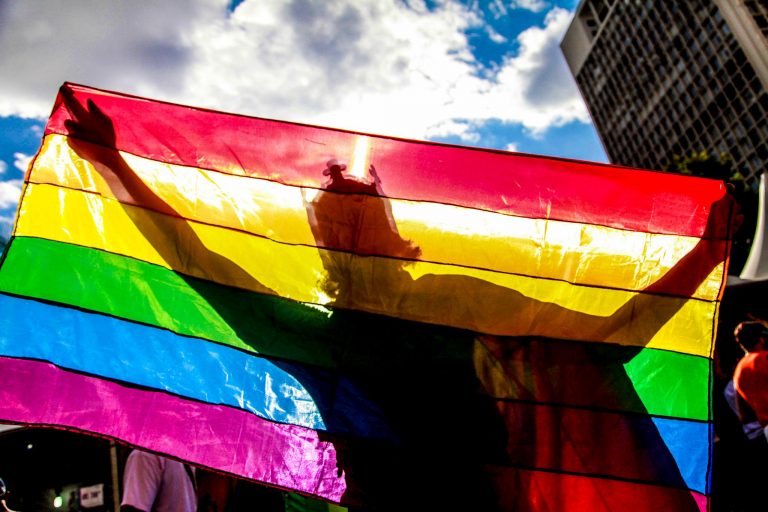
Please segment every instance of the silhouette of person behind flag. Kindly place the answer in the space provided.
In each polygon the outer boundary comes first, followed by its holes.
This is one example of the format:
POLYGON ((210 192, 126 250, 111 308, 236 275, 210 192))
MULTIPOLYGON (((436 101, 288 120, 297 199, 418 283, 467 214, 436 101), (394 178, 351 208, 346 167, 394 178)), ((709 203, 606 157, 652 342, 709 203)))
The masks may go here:
MULTIPOLYGON (((682 278, 679 267, 631 299, 609 317, 594 316, 536 300, 510 289, 469 276, 426 274, 414 280, 405 268, 421 255, 417 244, 400 236, 375 166, 370 167, 371 182, 344 176, 345 165, 333 159, 322 173, 331 179, 307 206, 309 220, 326 273, 321 285, 335 310, 331 318, 347 335, 336 351, 340 371, 382 409, 400 443, 396 446, 340 445, 341 463, 351 482, 362 487, 355 499, 377 504, 371 509, 403 508, 415 509, 535 510, 536 478, 516 470, 574 471, 575 467, 587 474, 602 470, 602 475, 662 484, 644 487, 653 498, 637 504, 639 510, 652 510, 660 504, 675 510, 698 510, 674 459, 650 416, 590 413, 579 417, 584 425, 575 424, 569 407, 540 407, 534 402, 555 403, 564 396, 600 395, 601 404, 639 412, 646 411, 624 367, 643 347, 625 347, 616 355, 599 343, 570 343, 531 337, 515 338, 485 335, 362 312, 401 311, 407 314, 425 307, 442 312, 446 319, 465 318, 504 306, 509 322, 535 315, 579 329, 582 336, 598 342, 625 326, 633 316, 645 315, 638 337, 648 340, 678 309, 683 301, 658 307, 652 292, 663 288, 665 280, 676 280, 694 290, 720 260, 711 257, 712 267, 702 266, 682 278), (551 383, 547 377, 560 373, 568 376, 551 383), (601 431, 617 440, 599 439, 601 431), (590 459, 579 465, 579 457, 590 459)), ((611 510, 627 497, 605 494, 594 510, 611 510)), ((566 486, 560 496, 541 496, 542 504, 569 507, 566 486)), ((693 258, 706 248, 701 244, 685 257, 693 258)))
MULTIPOLYGON (((578 440, 551 437, 564 424, 557 408, 542 414, 535 403, 563 389, 547 389, 546 375, 558 370, 560 341, 529 338, 506 338, 417 321, 411 313, 427 306, 449 318, 507 313, 497 320, 511 324, 535 316, 578 328, 584 338, 600 342, 640 315, 637 340, 648 341, 685 302, 668 300, 660 307, 653 294, 668 280, 679 284, 680 295, 694 291, 723 257, 707 253, 704 240, 720 236, 714 212, 700 243, 686 257, 701 261, 692 271, 682 261, 662 278, 631 299, 609 317, 594 316, 528 297, 519 292, 471 276, 426 274, 414 280, 405 268, 421 254, 416 244, 400 236, 376 169, 371 167, 372 181, 364 182, 344 175, 343 164, 330 162, 324 171, 330 179, 305 207, 325 272, 320 284, 335 310, 326 323, 340 336, 329 340, 339 381, 355 393, 355 400, 379 411, 381 438, 349 437, 330 432, 321 434, 337 444, 340 471, 347 480, 346 503, 364 503, 372 510, 402 509, 535 510, 530 498, 536 483, 513 472, 538 468, 557 473, 583 455, 585 466, 606 471, 598 476, 641 482, 648 494, 634 504, 641 510, 658 510, 659 502, 671 510, 698 510, 673 457, 650 417, 639 414, 618 415, 607 434, 625 434, 635 445, 617 453, 615 444, 596 437, 603 417, 598 415, 579 432, 590 432, 593 445, 581 446, 578 440), (531 371, 538 387, 530 398, 531 387, 509 385, 525 381, 531 371), (412 320, 382 315, 380 311, 402 312, 412 320), (571 452, 559 450, 567 442, 571 452), (542 427, 547 435, 537 436, 542 427)), ((90 99, 86 109, 69 92, 61 90, 74 118, 66 124, 74 136, 69 143, 76 152, 117 176, 110 186, 127 191, 143 206, 178 220, 180 216, 144 184, 116 151, 100 153, 78 142, 78 137, 114 148, 114 129, 108 117, 90 99)), ((637 412, 645 411, 623 366, 643 347, 628 347, 611 360, 591 344, 568 345, 570 361, 579 363, 581 380, 569 384, 581 389, 619 390, 614 402, 637 412)), ((230 260, 204 247, 185 222, 164 228, 165 219, 159 216, 147 239, 160 251, 164 245, 153 237, 185 235, 209 264, 253 282, 249 288, 270 295, 274 294, 230 260)), ((355 424, 355 409, 337 409, 335 397, 306 383, 329 426, 340 421, 355 424)), ((184 277, 235 328, 241 325, 221 301, 195 280, 184 277)), ((594 507, 615 508, 612 495, 594 507)), ((711 207, 731 209, 730 197, 711 207)), ((253 340, 257 333, 237 332, 242 339, 253 340)), ((562 506, 563 494, 545 505, 562 506)))

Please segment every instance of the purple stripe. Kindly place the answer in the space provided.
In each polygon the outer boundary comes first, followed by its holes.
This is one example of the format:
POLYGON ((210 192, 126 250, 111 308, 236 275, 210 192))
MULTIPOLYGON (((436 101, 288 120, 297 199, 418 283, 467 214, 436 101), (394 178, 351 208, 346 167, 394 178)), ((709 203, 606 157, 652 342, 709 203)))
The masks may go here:
POLYGON ((0 420, 30 424, 41 424, 69 427, 111 437, 145 449, 166 454, 202 466, 339 502, 346 490, 345 476, 337 477, 336 450, 332 442, 320 440, 316 431, 296 426, 273 423, 246 412, 225 407, 189 401, 161 393, 131 388, 119 384, 65 371, 47 363, 0 357, 0 420))

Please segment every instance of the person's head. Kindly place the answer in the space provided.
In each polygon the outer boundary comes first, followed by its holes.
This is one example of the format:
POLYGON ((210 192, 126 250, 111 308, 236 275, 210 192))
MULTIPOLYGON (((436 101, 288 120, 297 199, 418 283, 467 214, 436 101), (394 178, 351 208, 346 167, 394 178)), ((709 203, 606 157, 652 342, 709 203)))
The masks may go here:
POLYGON ((735 339, 745 352, 753 352, 768 349, 768 328, 762 323, 758 321, 747 321, 739 323, 734 331, 734 335, 735 339))
POLYGON ((342 177, 342 171, 346 170, 346 165, 340 162, 335 158, 333 158, 328 161, 326 165, 326 169, 323 171, 323 175, 329 176, 329 174, 334 181, 342 177))

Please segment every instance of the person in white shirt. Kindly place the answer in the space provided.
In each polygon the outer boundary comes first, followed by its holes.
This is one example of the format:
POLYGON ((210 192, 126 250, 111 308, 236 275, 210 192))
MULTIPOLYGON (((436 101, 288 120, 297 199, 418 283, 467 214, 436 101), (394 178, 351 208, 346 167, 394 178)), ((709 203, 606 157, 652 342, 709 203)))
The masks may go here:
POLYGON ((195 477, 193 469, 181 462, 138 450, 130 452, 126 465, 123 482, 124 490, 120 512, 195 512, 197 507, 195 477))

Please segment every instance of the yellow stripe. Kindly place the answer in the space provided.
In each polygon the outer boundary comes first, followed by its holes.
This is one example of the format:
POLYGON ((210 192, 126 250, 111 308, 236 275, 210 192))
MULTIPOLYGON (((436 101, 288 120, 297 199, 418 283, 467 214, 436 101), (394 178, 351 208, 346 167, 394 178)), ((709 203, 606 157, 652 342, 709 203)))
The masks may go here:
MULTIPOLYGON (((625 231, 600 226, 547 220, 520 218, 448 205, 392 200, 390 204, 394 222, 402 237, 412 241, 422 250, 422 260, 563 280, 578 284, 635 290, 642 290, 660 278, 699 242, 696 238, 625 231)), ((245 179, 216 172, 167 164, 122 153, 124 159, 141 179, 160 197, 182 216, 200 222, 234 228, 292 244, 317 245, 308 224, 306 204, 319 192, 257 179, 245 179)), ((36 162, 31 181, 90 191, 131 203, 130 197, 110 170, 99 164, 98 170, 72 150, 62 135, 48 135, 36 162)), ((707 300, 714 300, 719 293, 724 265, 720 264, 693 296, 707 300)), ((81 147, 93 152, 93 161, 100 161, 99 154, 110 150, 79 142, 81 147)), ((381 201, 377 198, 361 198, 366 202, 381 201)))
POLYGON ((161 265, 189 275, 264 293, 273 293, 293 300, 333 305, 501 335, 530 335, 655 347, 708 356, 711 337, 711 319, 716 307, 714 303, 579 286, 561 282, 420 262, 405 266, 396 260, 362 256, 301 246, 290 246, 232 230, 190 222, 127 205, 93 194, 46 185, 30 185, 25 192, 16 235, 39 237, 96 248, 161 265), (333 303, 329 295, 334 288, 338 292, 333 303))

